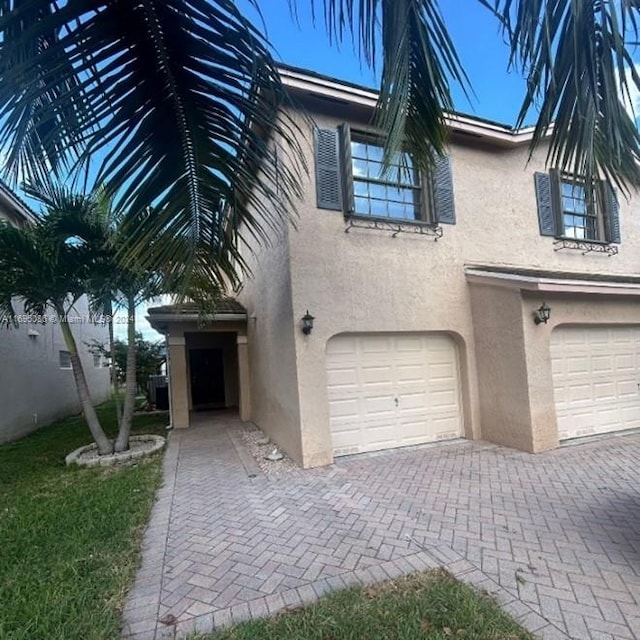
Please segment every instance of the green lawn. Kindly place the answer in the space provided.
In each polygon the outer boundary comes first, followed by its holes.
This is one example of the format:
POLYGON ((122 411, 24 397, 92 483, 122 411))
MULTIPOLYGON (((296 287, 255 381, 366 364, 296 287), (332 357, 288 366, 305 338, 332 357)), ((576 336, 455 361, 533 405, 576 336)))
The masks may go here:
POLYGON ((442 570, 435 570, 365 588, 354 588, 336 593, 322 599, 310 607, 280 614, 273 618, 244 623, 225 631, 209 636, 194 636, 193 640, 315 640, 533 640, 533 636, 524 631, 499 608, 492 599, 459 582, 442 570))
MULTIPOLYGON (((160 458, 144 461, 135 466, 113 469, 85 469, 64 467, 64 458, 70 451, 92 440, 81 417, 63 420, 17 442, 0 447, 0 639, 5 640, 100 640, 118 638, 122 604, 137 565, 140 537, 148 518, 154 495, 161 482, 160 458)), ((135 417, 134 433, 166 433, 167 416, 135 417)), ((98 411, 105 428, 113 434, 115 419, 112 403, 105 403, 98 411)))

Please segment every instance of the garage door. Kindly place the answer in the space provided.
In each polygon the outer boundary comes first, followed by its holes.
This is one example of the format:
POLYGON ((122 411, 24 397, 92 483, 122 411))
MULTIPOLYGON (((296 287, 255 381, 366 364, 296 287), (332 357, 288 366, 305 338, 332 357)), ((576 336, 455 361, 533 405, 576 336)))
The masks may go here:
POLYGON ((334 456, 385 449, 459 437, 462 432, 462 416, 456 345, 448 336, 436 334, 362 334, 337 336, 329 341, 327 347, 327 374, 331 429, 334 456))
POLYGON ((622 327, 612 328, 598 327, 594 328, 559 328, 552 333, 551 350, 554 389, 560 440, 565 439, 640 427, 640 327, 622 327))

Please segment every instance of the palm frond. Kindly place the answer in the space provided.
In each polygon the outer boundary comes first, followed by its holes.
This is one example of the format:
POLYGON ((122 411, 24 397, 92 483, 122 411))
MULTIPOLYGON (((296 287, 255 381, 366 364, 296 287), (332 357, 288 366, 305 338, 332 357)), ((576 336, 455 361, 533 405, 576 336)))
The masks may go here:
POLYGON ((0 5, 0 86, 5 88, 0 94, 0 149, 6 156, 6 163, 2 170, 3 177, 14 187, 24 176, 43 179, 51 173, 56 174, 68 167, 71 158, 80 154, 82 147, 83 116, 89 108, 78 93, 79 79, 76 75, 72 61, 60 45, 61 27, 54 3, 29 0, 1 0, 0 5), (70 95, 78 97, 75 101, 67 100, 70 95))
MULTIPOLYGON (((200 270, 199 278, 212 275, 195 256, 214 245, 218 252, 228 237, 222 233, 221 203, 235 203, 237 213, 231 221, 241 233, 255 233, 264 240, 277 219, 291 215, 300 192, 300 175, 305 170, 302 152, 296 146, 292 124, 277 115, 285 95, 264 37, 240 14, 232 0, 149 0, 141 3, 128 0, 68 0, 40 22, 33 22, 27 31, 30 37, 41 37, 41 30, 57 34, 47 47, 32 47, 0 77, 0 107, 15 133, 10 145, 27 144, 18 126, 22 114, 12 102, 16 87, 24 87, 34 74, 45 78, 45 84, 68 87, 54 96, 42 110, 35 101, 29 122, 35 122, 41 113, 65 114, 70 103, 80 112, 73 130, 84 149, 81 159, 105 155, 98 177, 115 197, 115 205, 119 210, 140 211, 152 204, 154 215, 145 217, 143 225, 131 225, 128 255, 147 269, 169 264, 177 287, 183 286, 193 270, 200 270), (278 193, 267 185, 277 177, 267 132, 280 138, 293 161, 279 168, 279 178, 289 186, 278 193), (70 67, 58 64, 61 54, 68 56, 70 67), (149 239, 154 237, 157 254, 149 252, 149 239), (257 180, 258 166, 264 179, 257 180)), ((47 0, 13 0, 0 16, 0 57, 15 60, 25 37, 14 36, 15 26, 31 11, 51 5, 47 0)), ((48 141, 57 148, 68 148, 71 161, 77 156, 63 129, 51 131, 48 141)), ((10 157, 10 171, 17 162, 10 157)), ((40 174, 49 164, 43 161, 40 174)))
POLYGON ((451 93, 451 83, 458 83, 466 93, 470 86, 436 0, 323 0, 325 21, 330 34, 340 42, 348 35, 357 42, 363 59, 371 68, 382 62, 382 75, 376 122, 385 138, 385 165, 389 166, 403 149, 410 150, 419 168, 430 169, 435 156, 443 152, 446 140, 445 113, 454 109, 451 93), (381 54, 378 53, 378 41, 381 45, 381 54))
POLYGON ((72 305, 84 292, 84 281, 86 274, 86 262, 82 250, 75 246, 60 241, 52 235, 50 230, 44 222, 39 221, 22 229, 0 222, 0 322, 7 325, 15 324, 14 305, 15 299, 21 299, 26 313, 44 314, 47 309, 72 305))
POLYGON ((532 107, 540 109, 534 131, 532 151, 548 139, 547 164, 585 178, 587 187, 597 178, 607 178, 627 193, 632 185, 640 185, 640 134, 623 101, 630 98, 632 88, 640 89, 640 81, 631 52, 631 45, 638 40, 638 4, 636 0, 609 1, 605 0, 496 0, 494 8, 502 17, 503 26, 511 44, 511 64, 525 72, 527 79, 527 92, 517 119, 517 126, 523 125, 532 107))

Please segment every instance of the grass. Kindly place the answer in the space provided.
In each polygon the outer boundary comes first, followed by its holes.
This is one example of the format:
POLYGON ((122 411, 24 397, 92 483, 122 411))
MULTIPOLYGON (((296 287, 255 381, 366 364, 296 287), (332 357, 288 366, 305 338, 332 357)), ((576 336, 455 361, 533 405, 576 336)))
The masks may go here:
MULTIPOLYGON (((12 444, 0 446, 0 638, 7 640, 105 640, 119 638, 120 614, 126 592, 136 569, 141 535, 148 518, 154 495, 161 481, 159 456, 130 467, 102 469, 67 468, 63 458, 72 450, 92 440, 82 417, 70 417, 12 444)), ((166 416, 136 416, 133 433, 165 433, 166 416)), ((116 431, 113 404, 109 402, 99 407, 98 412, 105 429, 112 435, 116 431)))
POLYGON ((335 593, 306 608, 285 612, 272 618, 247 622, 210 636, 194 636, 192 640, 308 640, 533 640, 533 636, 520 627, 500 609, 493 599, 456 580, 444 570, 434 570, 379 584, 372 587, 354 588, 335 593))

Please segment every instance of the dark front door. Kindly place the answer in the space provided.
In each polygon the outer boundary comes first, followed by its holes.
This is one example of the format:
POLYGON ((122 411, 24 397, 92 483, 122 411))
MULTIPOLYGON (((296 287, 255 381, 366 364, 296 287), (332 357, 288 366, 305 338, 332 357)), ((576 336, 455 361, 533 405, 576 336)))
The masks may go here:
POLYGON ((190 361, 191 389, 192 402, 194 409, 202 409, 224 407, 225 403, 224 370, 223 353, 222 349, 209 348, 207 349, 191 349, 189 353, 190 361))

